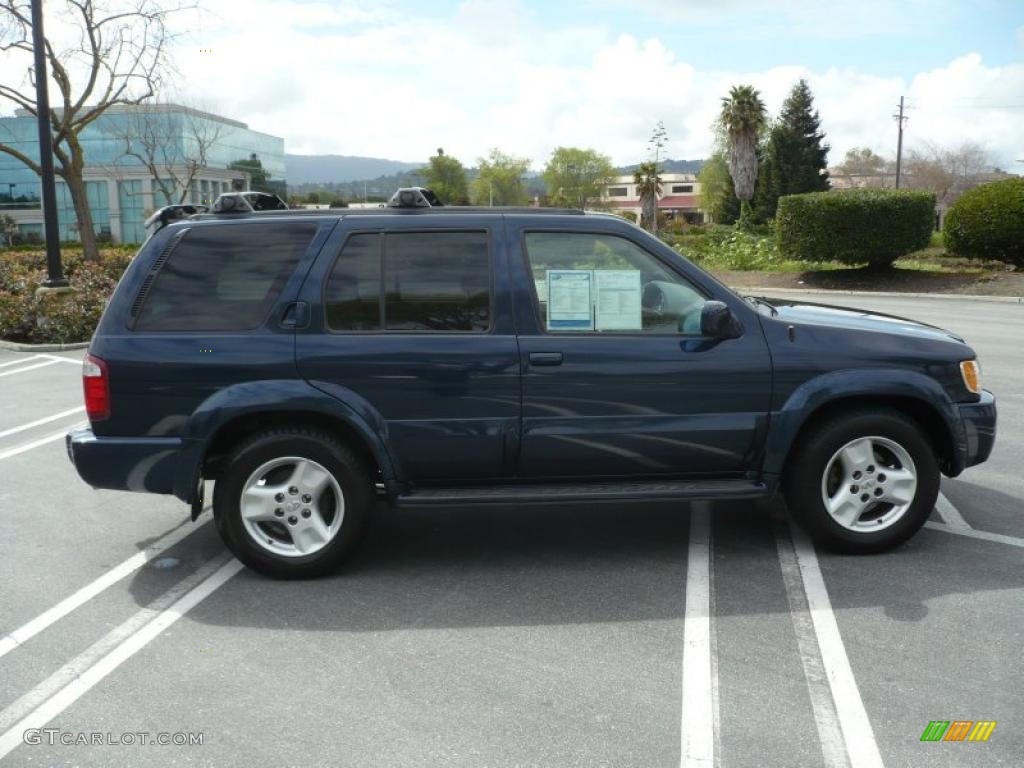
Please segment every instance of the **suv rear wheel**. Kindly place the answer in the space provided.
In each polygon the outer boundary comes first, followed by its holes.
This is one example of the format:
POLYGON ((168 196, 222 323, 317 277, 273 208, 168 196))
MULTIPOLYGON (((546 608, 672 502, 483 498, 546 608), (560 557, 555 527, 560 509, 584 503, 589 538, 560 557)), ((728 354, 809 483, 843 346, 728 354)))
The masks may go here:
POLYGON ((939 490, 940 472, 933 448, 917 423, 896 410, 883 409, 853 411, 824 420, 803 438, 790 462, 784 482, 788 506, 815 541, 836 550, 851 553, 871 553, 885 551, 905 541, 923 525, 934 506, 939 490))
POLYGON ((226 545, 245 565, 274 578, 300 578, 320 576, 336 569, 351 554, 366 526, 373 497, 369 476, 357 454, 328 433, 299 427, 261 432, 239 446, 214 489, 214 511, 217 527, 226 545))

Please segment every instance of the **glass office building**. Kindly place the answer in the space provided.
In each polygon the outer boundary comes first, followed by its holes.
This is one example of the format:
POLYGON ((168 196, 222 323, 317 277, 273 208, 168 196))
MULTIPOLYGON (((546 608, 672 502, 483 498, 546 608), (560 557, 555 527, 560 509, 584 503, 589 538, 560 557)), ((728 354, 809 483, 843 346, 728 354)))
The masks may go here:
MULTIPOLYGON (((175 104, 133 106, 121 105, 109 109, 79 135, 85 157, 85 186, 96 233, 117 242, 140 242, 144 239, 143 222, 151 212, 164 205, 177 202, 208 203, 227 190, 249 187, 250 176, 245 165, 259 163, 269 187, 283 195, 285 188, 284 139, 252 130, 244 123, 175 104)), ((18 223, 19 233, 43 235, 39 177, 29 167, 7 153, 0 153, 0 213, 11 215, 18 223)), ((35 118, 20 109, 11 117, 0 117, 0 141, 38 162, 38 130, 35 118)), ((77 223, 68 187, 57 177, 57 205, 61 239, 77 240, 77 223)))

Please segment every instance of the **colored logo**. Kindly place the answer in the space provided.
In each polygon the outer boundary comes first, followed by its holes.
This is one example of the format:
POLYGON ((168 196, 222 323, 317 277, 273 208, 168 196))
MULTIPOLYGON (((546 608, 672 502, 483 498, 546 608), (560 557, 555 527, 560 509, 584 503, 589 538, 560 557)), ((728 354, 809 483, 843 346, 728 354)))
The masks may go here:
POLYGON ((989 739, 997 723, 996 721, 930 721, 921 736, 920 741, 976 741, 983 742, 989 739))

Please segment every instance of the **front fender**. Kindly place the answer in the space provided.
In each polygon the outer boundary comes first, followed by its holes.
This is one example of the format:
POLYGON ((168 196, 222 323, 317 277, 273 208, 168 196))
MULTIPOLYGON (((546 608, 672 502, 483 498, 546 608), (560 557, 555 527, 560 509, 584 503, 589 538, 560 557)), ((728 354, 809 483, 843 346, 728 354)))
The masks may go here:
POLYGON ((340 387, 329 395, 302 379, 282 379, 241 383, 219 390, 198 406, 190 418, 184 433, 183 448, 175 475, 174 494, 187 503, 192 503, 209 446, 218 432, 232 421, 250 414, 283 412, 312 414, 340 420, 353 429, 365 440, 380 468, 386 485, 392 486, 396 479, 395 465, 386 444, 386 431, 383 418, 362 398, 340 387))
POLYGON ((797 388, 778 411, 772 413, 765 451, 764 474, 777 476, 782 472, 788 455, 800 430, 811 416, 823 406, 841 399, 855 397, 896 397, 913 398, 932 408, 940 415, 953 447, 952 474, 957 472, 966 451, 966 442, 956 405, 937 381, 919 372, 889 368, 883 369, 858 369, 834 371, 810 379, 797 388))

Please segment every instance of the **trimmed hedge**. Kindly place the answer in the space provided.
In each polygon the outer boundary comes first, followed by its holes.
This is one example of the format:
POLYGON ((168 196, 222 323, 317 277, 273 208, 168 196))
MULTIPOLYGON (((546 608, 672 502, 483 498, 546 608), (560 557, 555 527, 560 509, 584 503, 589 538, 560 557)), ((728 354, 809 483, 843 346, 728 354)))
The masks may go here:
POLYGON ((1024 267, 1024 178, 1013 178, 981 185, 964 193, 951 207, 946 216, 943 228, 944 239, 949 252, 955 255, 974 258, 993 259, 1024 267))
POLYGON ((875 266, 887 266, 900 256, 925 248, 929 245, 935 214, 935 194, 912 190, 856 189, 784 196, 780 198, 776 218, 776 237, 780 252, 788 258, 811 261, 839 261, 850 264, 869 264, 875 266))
POLYGON ((74 292, 69 295, 36 297, 35 291, 46 278, 46 254, 38 249, 34 251, 0 251, 0 338, 11 341, 33 343, 69 343, 90 340, 109 297, 133 255, 125 249, 104 250, 98 263, 84 262, 80 250, 65 252, 62 259, 66 276, 74 292))

